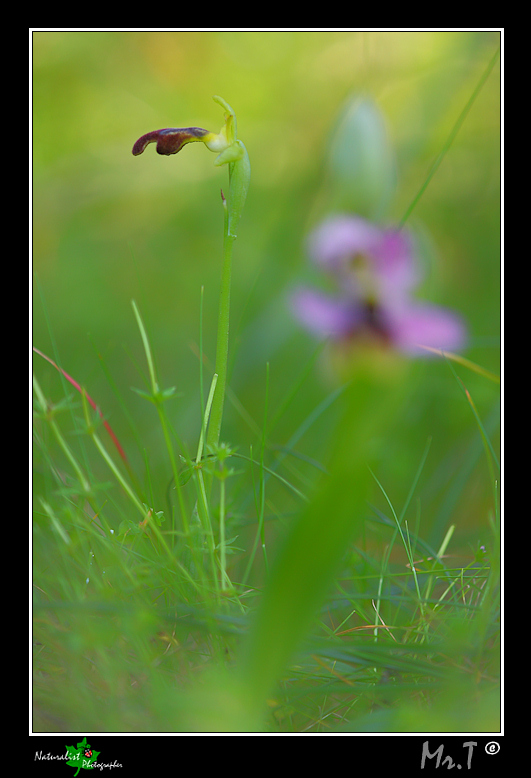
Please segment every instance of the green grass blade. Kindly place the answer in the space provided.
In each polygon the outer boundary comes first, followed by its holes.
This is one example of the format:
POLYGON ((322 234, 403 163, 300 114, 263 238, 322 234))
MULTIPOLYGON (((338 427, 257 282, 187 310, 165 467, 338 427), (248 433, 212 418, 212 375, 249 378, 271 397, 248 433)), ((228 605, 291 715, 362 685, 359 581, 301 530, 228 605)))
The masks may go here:
POLYGON ((400 228, 405 224, 430 182, 447 153, 465 120, 471 108, 488 78, 500 54, 500 48, 499 46, 481 76, 472 94, 453 127, 441 151, 429 171, 425 180, 404 215, 400 223, 400 228))

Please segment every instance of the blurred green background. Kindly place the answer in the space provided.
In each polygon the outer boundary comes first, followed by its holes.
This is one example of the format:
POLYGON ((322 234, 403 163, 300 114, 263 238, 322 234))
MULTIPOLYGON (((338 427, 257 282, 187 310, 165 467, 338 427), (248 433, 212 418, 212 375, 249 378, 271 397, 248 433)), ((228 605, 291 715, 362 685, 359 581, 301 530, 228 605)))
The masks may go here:
MULTIPOLYGON (((331 198, 324 169, 328 141, 347 100, 360 92, 370 96, 384 116, 396 160, 397 186, 386 218, 399 221, 419 189, 500 42, 498 32, 414 32, 62 31, 33 33, 33 264, 38 283, 34 293, 34 345, 58 361, 98 402, 139 472, 143 469, 142 448, 146 448, 153 473, 166 485, 171 476, 154 409, 129 389, 142 386, 137 367, 145 371, 145 360, 130 301, 135 298, 147 324, 163 387, 176 386, 182 397, 171 404, 172 422, 193 451, 199 430, 198 361, 200 290, 204 285, 204 349, 214 362, 223 219, 219 190, 227 185, 227 170, 213 167, 214 155, 195 143, 175 157, 159 157, 152 146, 138 159, 130 154, 134 141, 145 132, 169 126, 199 126, 218 132, 224 118, 211 96, 219 93, 237 111, 239 135, 248 148, 252 169, 251 188, 234 251, 230 385, 247 414, 243 416, 228 404, 222 437, 245 452, 260 439, 248 418, 260 425, 264 407, 266 362, 270 363, 270 413, 273 417, 307 365, 316 345, 292 318, 287 302, 290 289, 307 275, 306 234, 326 214, 331 198), (136 424, 137 440, 101 365, 106 365, 136 424)), ((500 220, 500 71, 497 63, 443 162, 408 222, 426 244, 427 275, 418 295, 458 311, 467 321, 471 341, 466 356, 492 371, 499 372, 500 220)), ((408 492, 429 435, 434 438, 422 482, 423 516, 431 541, 439 541, 451 522, 465 534, 487 531, 486 514, 492 507, 481 443, 472 413, 446 363, 429 360, 415 364, 408 400, 390 435, 377 475, 399 506, 408 492)), ((297 397, 271 433, 270 442, 281 447, 334 386, 317 363, 297 397)), ((498 387, 476 374, 458 369, 491 436, 496 436, 498 387)), ((333 420, 326 413, 297 446, 301 452, 316 459, 333 420)), ((37 356, 34 365, 47 396, 61 397, 59 375, 37 356)))

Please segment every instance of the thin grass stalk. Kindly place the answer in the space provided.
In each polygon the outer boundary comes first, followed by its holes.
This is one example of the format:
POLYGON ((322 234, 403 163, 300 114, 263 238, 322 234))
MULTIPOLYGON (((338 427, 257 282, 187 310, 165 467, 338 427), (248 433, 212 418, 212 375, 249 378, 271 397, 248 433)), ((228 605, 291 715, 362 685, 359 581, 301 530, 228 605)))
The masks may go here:
MULTIPOLYGON (((181 514, 183 529, 185 536, 189 535, 189 527, 188 516, 183 497, 179 479, 179 471, 171 438, 169 425, 164 408, 163 399, 161 394, 156 376, 155 368, 150 345, 144 325, 134 299, 132 305, 134 313, 140 332, 146 356, 150 378, 152 399, 156 407, 170 461, 173 476, 176 487, 181 514)), ((172 544, 174 543, 175 531, 175 525, 173 513, 171 518, 172 544)))

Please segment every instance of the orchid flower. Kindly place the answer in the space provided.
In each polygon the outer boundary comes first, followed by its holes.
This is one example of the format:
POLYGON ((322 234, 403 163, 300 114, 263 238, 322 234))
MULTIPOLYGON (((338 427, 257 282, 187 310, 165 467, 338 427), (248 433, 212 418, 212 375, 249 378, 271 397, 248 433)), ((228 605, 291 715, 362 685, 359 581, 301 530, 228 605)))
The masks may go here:
POLYGON ((334 278, 339 290, 337 294, 331 295, 314 289, 300 288, 291 299, 295 316, 309 330, 319 336, 342 342, 363 341, 390 347, 410 355, 421 356, 433 355, 434 350, 454 351, 463 347, 466 337, 466 330, 460 318, 450 310, 428 303, 419 302, 411 294, 420 282, 420 274, 410 237, 403 231, 381 228, 359 217, 351 215, 339 215, 328 218, 309 237, 309 252, 314 264, 334 278))

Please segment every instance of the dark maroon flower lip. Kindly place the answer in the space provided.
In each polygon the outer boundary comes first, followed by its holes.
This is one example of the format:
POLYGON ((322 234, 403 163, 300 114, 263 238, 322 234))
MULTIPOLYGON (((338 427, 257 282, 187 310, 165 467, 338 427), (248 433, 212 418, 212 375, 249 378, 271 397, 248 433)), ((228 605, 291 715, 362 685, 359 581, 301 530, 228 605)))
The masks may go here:
POLYGON ((170 155, 178 153, 186 143, 197 141, 204 141, 209 139, 205 137, 214 135, 209 131, 198 127, 192 127, 188 128, 165 128, 147 133, 140 137, 135 143, 132 150, 134 156, 140 155, 145 149, 148 144, 156 142, 156 150, 158 154, 165 155, 170 155))

